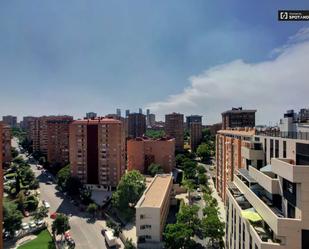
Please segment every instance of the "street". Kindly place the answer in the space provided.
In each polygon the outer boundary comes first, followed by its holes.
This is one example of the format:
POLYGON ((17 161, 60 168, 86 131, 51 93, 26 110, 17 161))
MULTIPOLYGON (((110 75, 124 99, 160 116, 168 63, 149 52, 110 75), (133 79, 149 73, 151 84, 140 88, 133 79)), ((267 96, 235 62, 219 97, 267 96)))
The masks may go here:
POLYGON ((76 244, 75 248, 80 249, 101 249, 106 248, 104 237, 102 236, 101 231, 103 227, 100 223, 100 221, 93 222, 89 222, 87 214, 79 211, 79 209, 70 203, 69 199, 56 189, 56 185, 54 183, 49 185, 45 183, 49 180, 47 175, 42 173, 40 169, 38 171, 35 164, 30 164, 36 176, 40 183, 40 199, 49 202, 50 206, 50 210, 49 214, 54 212, 58 212, 63 213, 67 215, 72 215, 69 220, 71 228, 70 233, 76 244))

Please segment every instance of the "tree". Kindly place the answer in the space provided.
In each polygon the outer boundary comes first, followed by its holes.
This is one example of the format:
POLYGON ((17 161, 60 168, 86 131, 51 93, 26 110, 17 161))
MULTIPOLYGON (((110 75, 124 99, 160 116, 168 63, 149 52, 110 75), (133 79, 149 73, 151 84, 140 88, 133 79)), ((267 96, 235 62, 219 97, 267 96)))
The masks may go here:
POLYGON ((205 174, 198 174, 198 180, 199 184, 204 185, 207 183, 207 178, 205 174))
POLYGON ((163 234, 165 243, 165 248, 169 249, 173 249, 188 248, 188 242, 189 244, 191 239, 190 239, 193 234, 193 231, 183 223, 178 223, 174 224, 169 224, 167 225, 163 234))
POLYGON ((87 208, 87 212, 91 214, 92 214, 93 217, 95 217, 95 215, 98 209, 98 206, 94 203, 90 203, 87 208))
POLYGON ((66 189, 69 194, 73 196, 75 195, 79 195, 80 194, 80 190, 83 186, 79 178, 75 177, 71 177, 67 180, 66 185, 66 189))
POLYGON ((57 173, 57 184, 61 189, 66 190, 66 186, 67 182, 71 175, 70 174, 70 165, 68 165, 64 167, 57 173))
POLYGON ((3 220, 4 222, 3 226, 5 230, 5 231, 9 232, 11 236, 13 236, 15 231, 20 229, 22 221, 23 216, 21 212, 17 209, 17 205, 11 202, 4 201, 3 206, 3 220))
POLYGON ((130 239, 126 239, 126 241, 124 243, 124 249, 135 249, 135 245, 134 247, 133 242, 131 238, 130 239))
POLYGON ((203 167, 200 163, 198 166, 197 164, 197 172, 200 174, 205 174, 206 173, 206 169, 204 167, 204 165, 203 167))
POLYGON ((17 157, 19 153, 18 152, 16 149, 17 148, 12 147, 11 150, 11 154, 12 158, 13 158, 17 157))
POLYGON ((148 173, 152 176, 154 177, 156 174, 160 174, 164 173, 164 171, 162 167, 161 166, 161 165, 153 163, 148 167, 148 173))
POLYGON ((194 190, 194 185, 195 187, 193 180, 187 179, 183 181, 183 184, 185 188, 186 188, 188 193, 188 198, 190 204, 191 202, 191 192, 195 191, 194 190))
POLYGON ((20 210, 24 210, 26 205, 25 206, 26 198, 24 192, 25 191, 20 191, 17 195, 17 199, 18 209, 20 210))
POLYGON ((202 232, 204 237, 206 238, 206 237, 210 238, 211 243, 213 246, 214 241, 221 241, 223 236, 224 236, 224 222, 221 222, 217 215, 208 215, 202 219, 202 232))
POLYGON ((122 177, 118 185, 116 190, 113 194, 112 198, 112 202, 113 206, 117 208, 121 211, 126 211, 130 212, 130 209, 132 209, 140 198, 146 188, 145 177, 137 171, 133 170, 122 176, 122 177))
POLYGON ((80 198, 82 203, 86 205, 90 204, 92 201, 91 196, 92 198, 92 190, 90 188, 84 187, 83 187, 80 192, 80 198))
POLYGON ((37 221, 44 219, 46 217, 48 217, 48 208, 44 207, 46 206, 43 206, 39 207, 37 211, 34 215, 34 220, 37 221))
POLYGON ((64 233, 70 229, 69 221, 68 217, 64 214, 60 214, 62 213, 58 214, 52 225, 52 231, 54 235, 61 235, 63 240, 63 237, 64 233))
POLYGON ((211 149, 209 145, 204 143, 200 145, 199 145, 197 149, 197 154, 200 158, 201 156, 202 161, 205 162, 209 161, 211 156, 211 149))
POLYGON ((198 229, 200 225, 200 220, 198 216, 199 207, 195 205, 189 206, 191 205, 183 205, 181 209, 177 215, 176 214, 177 220, 177 222, 180 223, 184 224, 194 232, 196 232, 198 229))
POLYGON ((185 178, 188 179, 194 179, 196 174, 196 166, 197 166, 196 162, 192 161, 185 161, 183 164, 182 168, 184 172, 185 178))
POLYGON ((35 211, 37 207, 39 202, 38 202, 37 198, 33 196, 29 196, 26 201, 25 204, 25 209, 29 211, 35 211))

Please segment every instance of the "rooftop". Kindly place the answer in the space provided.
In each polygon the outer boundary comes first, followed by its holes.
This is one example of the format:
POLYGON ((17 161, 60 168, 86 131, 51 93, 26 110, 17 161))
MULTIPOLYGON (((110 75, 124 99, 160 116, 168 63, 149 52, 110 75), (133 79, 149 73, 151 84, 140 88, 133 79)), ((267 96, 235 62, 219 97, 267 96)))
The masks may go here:
POLYGON ((161 175, 156 175, 150 184, 147 188, 142 196, 138 202, 136 206, 136 208, 143 207, 155 207, 160 208, 168 190, 170 183, 171 185, 172 179, 172 175, 168 174, 159 174, 161 175))
POLYGON ((255 135, 256 131, 255 129, 249 128, 244 128, 242 129, 234 129, 220 130, 217 132, 218 134, 227 135, 231 135, 246 136, 250 136, 255 135))
POLYGON ((130 138, 129 141, 149 141, 147 142, 154 141, 171 141, 175 140, 174 138, 166 136, 158 138, 150 138, 146 136, 142 136, 144 137, 130 138))
POLYGON ((242 113, 254 113, 258 110, 252 109, 242 109, 242 107, 238 107, 240 108, 232 108, 232 110, 228 110, 224 112, 222 112, 222 114, 226 114, 231 113, 235 114, 242 113))
POLYGON ((115 119, 109 118, 105 118, 105 117, 103 118, 87 119, 73 121, 73 124, 93 124, 104 123, 104 124, 108 123, 121 124, 121 121, 115 119))

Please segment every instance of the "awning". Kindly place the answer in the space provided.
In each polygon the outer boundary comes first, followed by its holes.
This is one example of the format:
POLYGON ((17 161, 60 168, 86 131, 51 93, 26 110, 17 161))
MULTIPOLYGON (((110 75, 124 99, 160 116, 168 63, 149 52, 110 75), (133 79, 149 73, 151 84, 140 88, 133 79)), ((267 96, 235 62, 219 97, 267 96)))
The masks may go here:
POLYGON ((272 165, 269 164, 261 168, 260 169, 261 172, 272 172, 272 165))
POLYGON ((244 210, 246 211, 242 211, 241 213, 243 217, 250 221, 255 222, 262 221, 262 217, 256 212, 248 210, 244 210))

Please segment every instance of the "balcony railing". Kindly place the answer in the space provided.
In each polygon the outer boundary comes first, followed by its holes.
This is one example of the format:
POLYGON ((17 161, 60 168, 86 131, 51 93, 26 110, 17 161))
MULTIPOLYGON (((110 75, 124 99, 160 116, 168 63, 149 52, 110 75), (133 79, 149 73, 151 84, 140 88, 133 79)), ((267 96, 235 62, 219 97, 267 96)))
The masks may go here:
POLYGON ((256 134, 257 135, 266 136, 277 137, 293 139, 305 140, 309 140, 309 132, 283 132, 275 130, 258 131, 257 129, 256 134))

